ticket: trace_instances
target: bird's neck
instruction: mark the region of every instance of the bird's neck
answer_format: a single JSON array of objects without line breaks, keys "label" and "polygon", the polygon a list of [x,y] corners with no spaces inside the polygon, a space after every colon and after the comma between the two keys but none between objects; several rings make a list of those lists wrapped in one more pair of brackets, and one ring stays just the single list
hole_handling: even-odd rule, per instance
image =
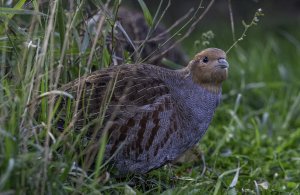
[{"label": "bird's neck", "polygon": [[196,75],[191,73],[190,68],[186,67],[187,68],[181,69],[182,74],[187,78],[187,77],[191,77],[194,83],[198,84],[200,86],[210,92],[216,94],[218,94],[222,92],[222,83],[220,82],[213,82],[215,81],[208,82],[204,82],[198,77],[202,75]]},{"label": "bird's neck", "polygon": [[207,90],[212,93],[217,94],[221,93],[222,91],[222,85],[220,84],[214,84],[208,83],[210,84],[202,83],[196,83],[198,84],[203,88]]}]

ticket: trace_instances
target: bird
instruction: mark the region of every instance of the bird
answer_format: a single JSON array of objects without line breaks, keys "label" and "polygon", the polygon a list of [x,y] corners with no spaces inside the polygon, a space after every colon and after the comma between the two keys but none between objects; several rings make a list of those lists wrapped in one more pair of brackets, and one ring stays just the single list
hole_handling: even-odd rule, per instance
[{"label": "bird", "polygon": [[[175,160],[183,153],[197,144],[208,129],[215,111],[221,100],[222,92],[222,84],[228,77],[229,64],[226,58],[226,54],[223,50],[216,48],[208,48],[198,52],[185,68],[174,70],[148,64],[126,64],[113,66],[93,72],[68,83],[61,87],[62,90],[74,96],[76,107],[74,117],[75,117],[74,128],[78,130],[87,128],[86,135],[93,143],[97,143],[93,149],[96,154],[102,137],[106,136],[104,159],[116,168],[119,175],[136,174],[145,174]],[[68,106],[67,101],[61,101],[62,112]]]}]

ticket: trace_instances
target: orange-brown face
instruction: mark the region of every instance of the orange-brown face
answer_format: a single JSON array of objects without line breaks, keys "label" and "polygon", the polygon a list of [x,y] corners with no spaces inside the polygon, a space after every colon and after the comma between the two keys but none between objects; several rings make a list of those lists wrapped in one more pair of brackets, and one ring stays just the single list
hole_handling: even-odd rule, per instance
[{"label": "orange-brown face", "polygon": [[199,84],[208,85],[216,85],[220,84],[225,80],[227,79],[228,73],[229,64],[226,60],[226,55],[224,51],[220,49],[214,48],[209,48],[202,51],[196,55],[192,61],[188,65],[190,68],[193,80]]}]

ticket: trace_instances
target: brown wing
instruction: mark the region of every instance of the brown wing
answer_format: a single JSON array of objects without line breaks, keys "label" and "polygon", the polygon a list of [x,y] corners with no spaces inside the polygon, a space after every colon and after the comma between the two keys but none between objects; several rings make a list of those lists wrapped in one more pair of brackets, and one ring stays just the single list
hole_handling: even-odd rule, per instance
[{"label": "brown wing", "polygon": [[[174,104],[168,87],[162,80],[155,76],[156,67],[152,69],[146,68],[144,66],[127,65],[123,66],[119,66],[103,71],[96,72],[91,75],[66,85],[63,89],[74,95],[78,103],[76,128],[79,129],[94,122],[89,129],[88,136],[96,135],[98,138],[105,128],[108,132],[110,137],[105,155],[110,156],[120,149],[116,158],[120,161],[127,159],[131,159],[135,161],[143,161],[153,157],[159,154],[159,150],[164,147],[164,143],[168,143],[168,139],[177,127],[176,112],[174,112]],[[124,162],[128,167],[133,161]]]},{"label": "brown wing", "polygon": [[[73,95],[78,103],[78,113],[76,126],[79,128],[86,124],[83,120],[90,120],[104,115],[105,117],[104,123],[108,120],[116,120],[110,117],[116,116],[113,118],[129,118],[137,112],[144,106],[153,104],[158,97],[169,94],[169,90],[162,80],[146,73],[148,71],[142,68],[134,65],[126,65],[108,69],[103,71],[99,71],[70,83],[61,89]],[[79,117],[82,114],[84,118]]]}]

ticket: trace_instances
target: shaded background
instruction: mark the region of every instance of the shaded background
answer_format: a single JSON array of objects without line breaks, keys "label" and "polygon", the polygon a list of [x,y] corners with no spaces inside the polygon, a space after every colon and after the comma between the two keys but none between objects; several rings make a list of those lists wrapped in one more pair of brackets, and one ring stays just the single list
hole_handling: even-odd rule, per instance
[{"label": "shaded background", "polygon": [[[251,28],[247,35],[248,35],[247,39],[259,39],[263,41],[266,39],[263,37],[270,33],[282,34],[288,31],[295,37],[300,38],[299,32],[300,22],[300,1],[298,0],[283,1],[279,0],[232,0],[231,2],[236,33],[236,38],[239,37],[243,29],[242,20],[249,24],[256,10],[262,8],[264,15],[256,28]],[[222,47],[226,48],[232,44],[232,39],[228,39],[228,37],[232,37],[231,32],[229,9],[229,0],[216,0],[206,16],[201,20],[192,34],[191,39],[188,40],[188,43],[183,42],[183,45],[190,45],[190,41],[197,39],[197,34],[199,37],[199,33],[205,32],[211,29],[215,34],[215,46],[221,47],[218,43],[227,44]],[[189,11],[192,7],[197,8],[200,1],[194,0],[185,1],[179,0],[173,0],[169,9],[164,19],[164,23],[168,26],[172,24]],[[151,11],[153,16],[160,1],[156,0],[146,0],[145,2]],[[135,0],[123,1],[123,5],[128,5],[136,9],[140,9],[138,2]],[[204,8],[211,1],[203,1]]]}]

